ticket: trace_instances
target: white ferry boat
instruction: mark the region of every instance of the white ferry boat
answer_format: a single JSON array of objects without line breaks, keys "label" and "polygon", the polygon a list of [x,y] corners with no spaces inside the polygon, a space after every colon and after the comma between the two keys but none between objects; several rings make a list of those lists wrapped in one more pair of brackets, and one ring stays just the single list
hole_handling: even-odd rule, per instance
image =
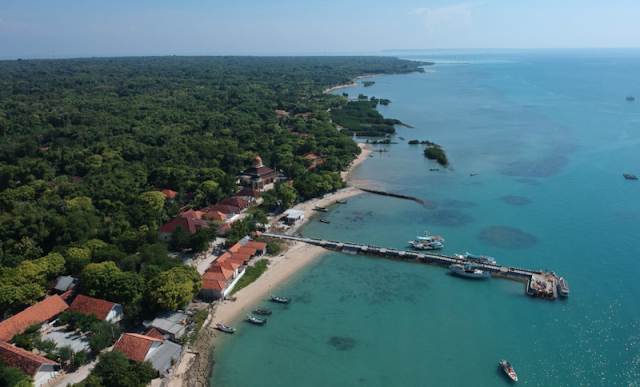
[{"label": "white ferry boat", "polygon": [[444,239],[440,236],[433,236],[429,235],[428,231],[424,231],[423,234],[416,237],[415,240],[407,242],[414,248],[421,250],[431,250],[440,249],[444,247]]},{"label": "white ferry boat", "polygon": [[563,297],[568,297],[569,295],[569,287],[567,282],[563,277],[560,277],[559,281],[558,279],[558,290],[559,294]]}]

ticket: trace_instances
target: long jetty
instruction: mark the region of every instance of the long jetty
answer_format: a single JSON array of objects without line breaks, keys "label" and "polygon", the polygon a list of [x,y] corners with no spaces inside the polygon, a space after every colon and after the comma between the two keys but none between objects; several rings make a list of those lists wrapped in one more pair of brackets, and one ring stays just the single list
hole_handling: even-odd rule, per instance
[{"label": "long jetty", "polygon": [[358,189],[362,190],[362,191],[379,195],[394,197],[403,199],[412,200],[417,202],[421,204],[425,204],[423,200],[415,197],[399,194],[383,191],[371,189],[366,188],[358,187]]},{"label": "long jetty", "polygon": [[[392,259],[431,264],[448,267],[453,264],[462,264],[469,263],[469,261],[458,257],[432,253],[426,253],[415,251],[403,251],[392,248],[385,248],[378,246],[368,245],[292,235],[264,232],[262,236],[305,243],[319,246],[327,249],[350,254],[362,254]],[[525,293],[530,296],[547,299],[557,299],[557,291],[558,277],[554,272],[550,272],[512,267],[507,267],[495,264],[473,262],[478,268],[490,272],[492,277],[508,279],[526,283]],[[540,287],[544,284],[544,290]]]}]

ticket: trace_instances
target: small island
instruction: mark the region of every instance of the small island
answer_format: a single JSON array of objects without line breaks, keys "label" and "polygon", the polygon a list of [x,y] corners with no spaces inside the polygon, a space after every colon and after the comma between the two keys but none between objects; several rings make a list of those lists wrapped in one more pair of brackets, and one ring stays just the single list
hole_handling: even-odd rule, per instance
[{"label": "small island", "polygon": [[444,152],[441,148],[441,147],[437,145],[427,147],[424,151],[424,153],[427,158],[432,160],[436,160],[439,164],[446,167],[449,164],[446,156]]},{"label": "small island", "polygon": [[434,146],[439,148],[440,146],[438,144],[425,140],[419,141],[421,140],[411,140],[407,143],[410,145],[414,145],[419,144],[425,145]]},{"label": "small island", "polygon": [[374,85],[376,83],[373,81],[364,81],[363,84],[364,87],[369,87]]}]

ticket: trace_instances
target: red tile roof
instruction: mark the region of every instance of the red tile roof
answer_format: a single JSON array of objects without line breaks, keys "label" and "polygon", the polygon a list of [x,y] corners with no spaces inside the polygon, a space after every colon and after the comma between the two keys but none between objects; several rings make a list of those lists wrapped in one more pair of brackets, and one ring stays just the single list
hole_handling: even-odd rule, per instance
[{"label": "red tile roof", "polygon": [[54,295],[1,322],[0,323],[0,341],[5,342],[11,340],[15,334],[21,333],[31,325],[43,323],[51,319],[68,308],[68,306],[59,295]]},{"label": "red tile roof", "polygon": [[319,156],[312,154],[307,154],[303,156],[303,158],[313,160],[315,160],[319,158]]},{"label": "red tile roof", "polygon": [[245,208],[247,207],[249,203],[245,200],[235,197],[229,197],[231,198],[226,198],[219,202],[219,204],[232,206],[240,208]]},{"label": "red tile roof", "polygon": [[218,221],[223,221],[226,219],[227,215],[219,211],[208,209],[203,209],[204,214],[203,215],[204,218],[206,218]]},{"label": "red tile roof", "polygon": [[212,211],[218,211],[224,214],[233,214],[239,212],[240,208],[235,206],[221,204],[217,204],[215,205],[210,207],[209,210]]},{"label": "red tile roof", "polygon": [[162,192],[166,197],[170,199],[174,199],[177,197],[178,193],[178,192],[167,189],[156,188],[153,190],[157,191]]},{"label": "red tile roof", "polygon": [[99,320],[105,320],[113,307],[114,307],[115,303],[95,298],[82,295],[78,295],[69,308],[69,311],[73,311],[82,313],[88,315],[95,314]]},{"label": "red tile roof", "polygon": [[222,254],[214,261],[217,262],[224,262],[228,259],[231,258],[231,254],[227,252],[226,252]]},{"label": "red tile roof", "polygon": [[217,230],[220,232],[224,232],[228,231],[231,227],[231,223],[227,223],[223,225]]},{"label": "red tile roof", "polygon": [[56,365],[57,363],[41,356],[36,355],[23,349],[4,342],[0,342],[0,355],[6,367],[14,367],[19,369],[26,375],[34,377],[39,369],[43,364],[51,364]]},{"label": "red tile roof", "polygon": [[251,259],[251,255],[244,253],[243,253],[237,252],[239,253],[235,253],[232,255],[232,259],[241,260],[245,261],[245,262],[250,260]]},{"label": "red tile roof", "polygon": [[236,243],[228,249],[229,252],[234,253],[238,252],[243,246],[240,243]]},{"label": "red tile roof", "polygon": [[203,278],[203,282],[202,289],[213,290],[224,290],[227,286],[228,285],[226,282],[217,280],[204,280]]},{"label": "red tile roof", "polygon": [[248,197],[259,198],[260,196],[260,192],[249,188],[243,188],[233,196],[238,197]]},{"label": "red tile roof", "polygon": [[202,219],[202,218],[205,214],[204,212],[200,211],[195,211],[191,209],[187,211],[182,213],[180,216],[180,217],[185,218],[198,219]]},{"label": "red tile roof", "polygon": [[219,261],[214,262],[213,266],[218,266],[224,269],[230,270],[231,272],[235,271],[236,267],[235,269],[232,264],[229,263],[229,260],[227,260],[223,262],[217,262]]},{"label": "red tile roof", "polygon": [[259,251],[264,251],[266,247],[266,243],[262,242],[252,241],[248,241],[245,247],[250,248],[254,248],[258,250]]},{"label": "red tile roof", "polygon": [[164,340],[142,335],[136,334],[124,333],[115,345],[113,349],[123,352],[127,358],[132,361],[143,362],[153,342],[163,342]]},{"label": "red tile roof", "polygon": [[156,230],[159,232],[164,233],[172,233],[177,226],[182,226],[184,230],[192,234],[194,234],[198,228],[208,227],[207,223],[201,220],[189,218],[176,217]]},{"label": "red tile roof", "polygon": [[164,340],[164,335],[155,328],[152,328],[144,335],[152,338]]},{"label": "red tile roof", "polygon": [[227,261],[233,265],[237,265],[237,267],[243,266],[245,262],[243,259],[236,259],[232,258]]},{"label": "red tile roof", "polygon": [[232,278],[233,274],[233,270],[219,266],[214,263],[214,265],[210,266],[207,270],[207,272],[220,273],[224,275],[225,280]]},{"label": "red tile roof", "polygon": [[237,251],[238,253],[247,254],[251,256],[252,256],[256,255],[257,251],[257,249],[256,248],[246,247],[242,247]]},{"label": "red tile roof", "polygon": [[201,277],[201,278],[203,282],[208,281],[225,281],[228,279],[227,278],[223,273],[219,272],[207,271]]}]

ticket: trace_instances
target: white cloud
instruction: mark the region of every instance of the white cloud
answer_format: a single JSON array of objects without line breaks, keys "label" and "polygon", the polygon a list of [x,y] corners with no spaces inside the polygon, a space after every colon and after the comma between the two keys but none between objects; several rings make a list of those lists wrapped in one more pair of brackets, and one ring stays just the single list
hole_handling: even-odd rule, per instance
[{"label": "white cloud", "polygon": [[484,1],[478,1],[476,2],[462,3],[450,6],[436,8],[422,7],[413,9],[411,13],[422,17],[425,25],[428,31],[434,31],[442,27],[450,27],[454,25],[458,26],[462,25],[468,27],[472,26],[472,9],[484,4]]}]

